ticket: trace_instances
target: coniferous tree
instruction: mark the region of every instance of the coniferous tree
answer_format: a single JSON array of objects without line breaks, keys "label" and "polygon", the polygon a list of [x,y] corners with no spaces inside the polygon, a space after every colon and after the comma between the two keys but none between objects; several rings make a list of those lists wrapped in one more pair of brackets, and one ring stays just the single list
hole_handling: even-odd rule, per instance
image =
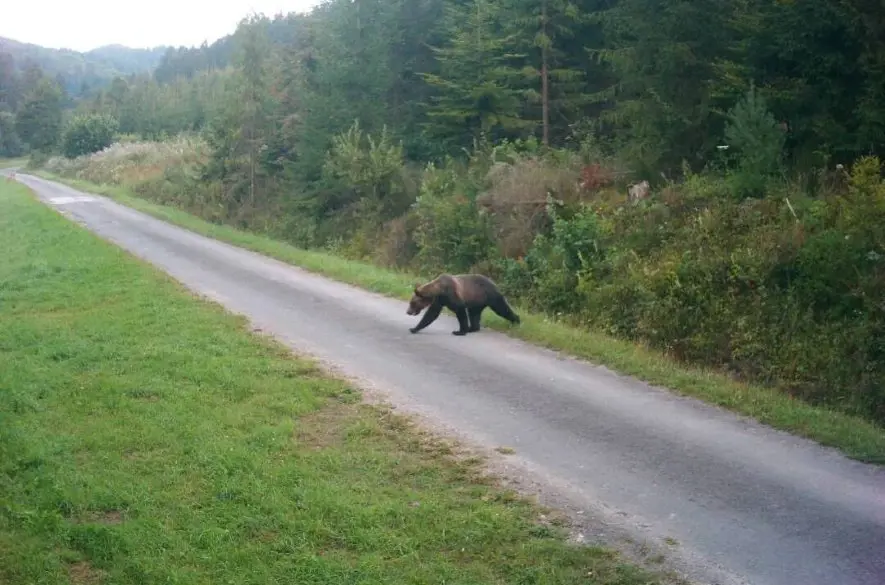
[{"label": "coniferous tree", "polygon": [[603,119],[618,132],[624,152],[637,170],[650,177],[658,176],[657,170],[677,170],[685,160],[694,167],[701,167],[714,150],[725,119],[713,114],[717,106],[713,99],[712,87],[717,75],[716,64],[727,53],[733,42],[728,24],[734,5],[731,0],[620,0],[594,16],[602,22],[607,41],[605,47],[590,52],[609,64],[616,75],[616,82],[601,94],[614,106],[604,113]]},{"label": "coniferous tree", "polygon": [[24,145],[18,135],[15,125],[15,118],[14,114],[8,111],[0,110],[0,157],[16,157],[24,154]]},{"label": "coniferous tree", "polygon": [[425,105],[431,94],[432,89],[421,74],[439,74],[439,66],[432,47],[440,45],[444,39],[445,33],[441,21],[447,0],[391,0],[395,10],[387,36],[389,40],[389,66],[393,74],[387,97],[387,125],[402,138],[406,154],[412,160],[425,160],[437,154],[438,148],[434,142],[424,139],[421,133],[422,125],[427,122]]},{"label": "coniferous tree", "polygon": [[312,38],[312,47],[301,51],[301,94],[299,98],[302,108],[298,144],[299,174],[307,180],[318,181],[325,154],[331,145],[332,137],[348,128],[357,120],[366,131],[377,132],[391,119],[387,110],[387,99],[395,73],[390,68],[387,61],[390,51],[389,24],[395,13],[387,0],[333,0],[317,8],[315,20],[304,31]]},{"label": "coniferous tree", "polygon": [[435,90],[428,106],[426,130],[431,135],[445,141],[450,148],[467,147],[470,143],[484,135],[491,139],[518,137],[531,130],[535,123],[520,117],[527,93],[524,87],[525,74],[518,68],[524,55],[516,52],[518,36],[503,26],[502,4],[487,0],[472,0],[463,4],[448,4],[444,20],[448,41],[445,46],[435,48],[439,66],[439,74],[424,73],[423,77]]},{"label": "coniferous tree", "polygon": [[7,53],[0,51],[0,109],[8,111],[15,111],[18,105],[19,94],[21,90],[19,77],[16,70],[14,57]]},{"label": "coniferous tree", "polygon": [[241,202],[246,199],[253,208],[257,202],[263,182],[267,177],[267,168],[263,165],[272,129],[270,89],[269,79],[272,68],[265,27],[266,17],[253,17],[244,20],[238,30],[239,44],[235,57],[236,67],[235,74],[229,80],[231,90],[223,111],[216,120],[210,142],[213,148],[213,162],[210,167],[216,175],[229,185],[233,200]]},{"label": "coniferous tree", "polygon": [[61,134],[63,119],[62,107],[64,98],[62,90],[55,81],[44,76],[40,76],[33,84],[32,88],[25,96],[21,107],[16,116],[16,131],[18,135],[32,150],[47,153],[51,151],[58,145]]},{"label": "coniferous tree", "polygon": [[537,80],[529,94],[540,107],[541,136],[543,144],[549,145],[551,140],[551,117],[566,122],[579,117],[581,109],[589,103],[589,96],[586,91],[585,72],[571,63],[564,48],[569,40],[574,38],[580,26],[586,22],[587,18],[576,0],[509,0],[508,23],[525,46],[526,60],[525,69],[531,79]]}]

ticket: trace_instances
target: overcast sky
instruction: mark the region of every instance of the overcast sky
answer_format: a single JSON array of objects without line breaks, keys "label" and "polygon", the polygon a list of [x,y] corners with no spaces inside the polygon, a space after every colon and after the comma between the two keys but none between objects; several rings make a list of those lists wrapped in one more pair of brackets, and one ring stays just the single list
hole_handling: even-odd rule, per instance
[{"label": "overcast sky", "polygon": [[308,10],[321,0],[137,0],[130,2],[122,0],[4,0],[0,15],[0,36],[53,48],[67,48],[84,51],[108,44],[120,44],[131,47],[144,48],[161,45],[186,46],[198,45],[205,40],[210,43],[234,30],[239,20],[253,11],[271,16],[278,12],[299,12]]}]

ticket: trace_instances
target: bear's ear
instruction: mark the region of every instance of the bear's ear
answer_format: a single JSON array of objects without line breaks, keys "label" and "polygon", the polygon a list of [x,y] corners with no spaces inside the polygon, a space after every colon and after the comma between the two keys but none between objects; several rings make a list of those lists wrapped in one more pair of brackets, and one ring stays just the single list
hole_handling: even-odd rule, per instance
[{"label": "bear's ear", "polygon": [[421,287],[420,283],[415,283],[414,286],[414,294],[417,296],[421,296],[420,291],[420,287]]}]

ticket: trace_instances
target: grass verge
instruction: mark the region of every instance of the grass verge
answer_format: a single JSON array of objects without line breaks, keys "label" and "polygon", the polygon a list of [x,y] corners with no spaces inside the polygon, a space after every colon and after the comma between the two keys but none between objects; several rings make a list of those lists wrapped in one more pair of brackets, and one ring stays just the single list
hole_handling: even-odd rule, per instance
[{"label": "grass verge", "polygon": [[[491,313],[485,319],[489,327],[521,339],[598,363],[617,371],[753,418],[767,425],[805,437],[840,450],[851,458],[870,463],[885,464],[885,429],[867,420],[803,402],[776,389],[741,383],[715,371],[679,364],[659,352],[596,332],[578,328],[521,310],[522,324],[514,328]],[[38,172],[40,176],[111,197],[123,204],[204,235],[249,249],[353,285],[399,299],[408,299],[417,277],[364,263],[344,259],[319,251],[304,250],[263,236],[208,222],[172,207],[158,205],[132,195],[123,188],[89,183]]]},{"label": "grass verge", "polygon": [[316,583],[585,583],[632,585],[651,583],[651,578],[603,549],[569,545],[557,527],[539,522],[538,509],[480,476],[479,462],[453,457],[445,445],[417,431],[405,419],[362,404],[345,383],[322,375],[311,362],[295,358],[279,344],[246,331],[244,320],[224,312],[218,305],[192,297],[175,282],[36,202],[25,187],[0,181],[0,361],[0,583],[190,583]]}]

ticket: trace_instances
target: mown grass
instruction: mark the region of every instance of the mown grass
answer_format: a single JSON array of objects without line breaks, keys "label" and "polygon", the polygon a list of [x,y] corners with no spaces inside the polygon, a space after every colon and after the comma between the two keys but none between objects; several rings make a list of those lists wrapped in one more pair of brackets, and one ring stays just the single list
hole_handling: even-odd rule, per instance
[{"label": "mown grass", "polygon": [[[767,425],[799,435],[838,449],[851,458],[870,463],[885,464],[885,430],[867,420],[803,402],[776,389],[742,383],[715,371],[680,364],[659,352],[597,332],[579,328],[519,309],[522,319],[521,326],[513,327],[491,314],[483,318],[489,327],[521,339],[598,363],[617,371],[753,418]],[[324,252],[300,249],[282,242],[227,226],[213,224],[174,208],[155,204],[132,195],[124,188],[68,179],[41,172],[41,176],[112,197],[121,203],[196,232],[261,253],[335,279],[395,298],[408,299],[414,283],[421,280],[416,276],[334,256]]]},{"label": "mown grass", "polygon": [[360,403],[345,383],[322,375],[311,362],[295,358],[281,346],[246,330],[244,320],[190,295],[175,282],[36,202],[24,187],[0,180],[0,378],[0,583],[237,584],[545,583],[647,584],[653,579],[602,549],[570,545],[556,526],[539,522],[538,509],[480,476],[478,462],[452,456],[445,445],[421,433],[403,418]]}]

